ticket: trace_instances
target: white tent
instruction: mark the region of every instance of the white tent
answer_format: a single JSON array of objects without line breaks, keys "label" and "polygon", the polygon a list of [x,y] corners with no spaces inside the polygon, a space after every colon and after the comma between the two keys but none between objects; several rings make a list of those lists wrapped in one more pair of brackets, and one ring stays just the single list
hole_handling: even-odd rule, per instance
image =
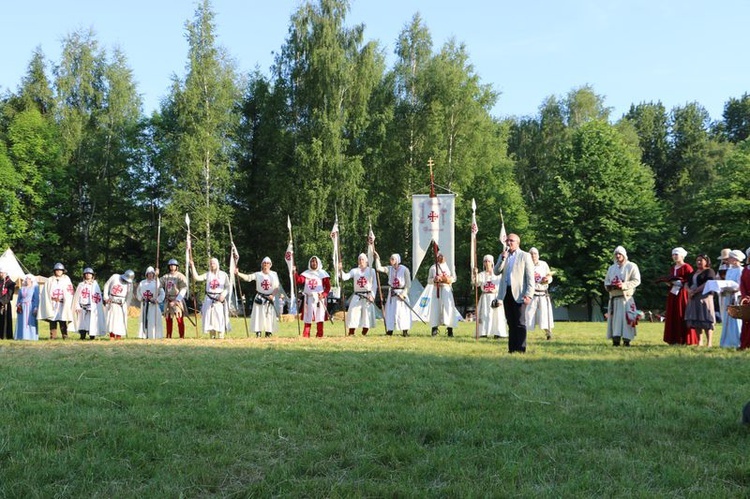
[{"label": "white tent", "polygon": [[10,277],[14,281],[16,281],[23,278],[26,273],[11,248],[8,248],[0,257],[0,266]]}]

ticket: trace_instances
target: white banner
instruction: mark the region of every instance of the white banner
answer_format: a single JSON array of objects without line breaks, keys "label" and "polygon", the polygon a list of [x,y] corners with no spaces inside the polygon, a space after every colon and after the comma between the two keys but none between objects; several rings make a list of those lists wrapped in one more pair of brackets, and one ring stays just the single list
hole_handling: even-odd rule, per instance
[{"label": "white banner", "polygon": [[429,249],[431,241],[436,242],[454,276],[455,274],[455,194],[438,194],[436,198],[431,198],[427,195],[412,195],[412,202],[413,247],[412,256],[412,276],[416,276],[419,268]]}]

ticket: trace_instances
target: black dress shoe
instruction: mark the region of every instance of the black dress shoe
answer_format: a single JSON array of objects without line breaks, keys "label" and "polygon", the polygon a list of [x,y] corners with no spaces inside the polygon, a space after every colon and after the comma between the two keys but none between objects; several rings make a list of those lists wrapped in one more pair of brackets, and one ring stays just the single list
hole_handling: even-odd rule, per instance
[{"label": "black dress shoe", "polygon": [[439,331],[437,327],[433,327],[431,333],[432,336],[437,336],[439,333]]},{"label": "black dress shoe", "polygon": [[387,336],[391,336],[393,335],[393,331],[392,330],[388,330],[387,332],[386,330],[386,334]]},{"label": "black dress shoe", "polygon": [[449,337],[453,337],[453,329],[451,328],[447,328],[447,336]]}]

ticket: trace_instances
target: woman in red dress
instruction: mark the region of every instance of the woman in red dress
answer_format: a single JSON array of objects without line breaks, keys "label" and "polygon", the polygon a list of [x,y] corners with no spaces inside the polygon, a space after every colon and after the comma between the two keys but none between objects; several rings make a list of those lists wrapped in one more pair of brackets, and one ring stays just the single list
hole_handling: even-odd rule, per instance
[{"label": "woman in red dress", "polygon": [[674,264],[671,268],[670,275],[662,279],[670,288],[667,300],[664,329],[663,341],[669,345],[681,344],[694,345],[698,344],[698,336],[694,328],[688,328],[684,320],[684,316],[688,301],[687,279],[693,271],[692,265],[683,261],[688,252],[680,246],[672,250],[672,257]]},{"label": "woman in red dress", "polygon": [[[743,269],[740,280],[741,305],[750,304],[750,261],[748,261],[748,265]],[[740,340],[740,350],[747,349],[750,345],[750,321],[744,320],[743,318]],[[746,251],[746,255],[750,258],[750,247]]]}]

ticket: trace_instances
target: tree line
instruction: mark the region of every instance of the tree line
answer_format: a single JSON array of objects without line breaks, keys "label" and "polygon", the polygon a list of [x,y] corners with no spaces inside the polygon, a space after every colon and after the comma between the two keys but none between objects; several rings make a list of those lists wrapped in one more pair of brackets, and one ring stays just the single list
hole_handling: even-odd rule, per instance
[{"label": "tree line", "polygon": [[292,220],[298,262],[316,254],[329,261],[334,212],[340,221],[343,260],[352,264],[365,246],[369,223],[374,228],[378,250],[410,258],[410,195],[429,191],[428,159],[434,159],[435,184],[458,195],[456,236],[457,296],[471,296],[468,265],[472,198],[477,199],[479,254],[497,253],[501,209],[508,230],[520,234],[523,248],[534,246],[557,272],[553,295],[558,304],[586,302],[592,308],[602,304],[602,282],[616,245],[623,244],[645,279],[637,297],[642,306],[660,308],[665,292],[652,282],[668,270],[672,246],[684,246],[693,257],[702,251],[716,257],[722,247],[745,248],[750,206],[747,195],[750,179],[750,94],[727,100],[721,121],[713,122],[697,101],[668,110],[659,102],[638,103],[618,120],[590,85],[545,98],[534,115],[498,118],[490,114],[500,95],[474,71],[466,46],[452,39],[436,49],[424,21],[416,13],[404,26],[395,44],[395,61],[389,68],[379,42],[365,40],[365,25],[347,26],[347,0],[306,1],[291,16],[287,37],[268,72],[239,73],[228,50],[216,43],[215,13],[209,0],[203,0],[185,25],[188,48],[185,75],[175,75],[160,108],[147,117],[125,54],[118,49],[109,52],[100,46],[93,31],[77,31],[63,38],[60,61],[51,61],[37,48],[17,89],[0,97],[0,246],[11,246],[30,270],[42,274],[59,260],[74,272],[91,265],[102,276],[131,267],[137,271],[155,263],[157,222],[161,216],[161,256],[176,257],[185,253],[185,213],[190,214],[197,265],[210,255],[229,260],[228,227],[231,223],[243,268],[255,269],[267,254],[282,271],[288,214]]}]

